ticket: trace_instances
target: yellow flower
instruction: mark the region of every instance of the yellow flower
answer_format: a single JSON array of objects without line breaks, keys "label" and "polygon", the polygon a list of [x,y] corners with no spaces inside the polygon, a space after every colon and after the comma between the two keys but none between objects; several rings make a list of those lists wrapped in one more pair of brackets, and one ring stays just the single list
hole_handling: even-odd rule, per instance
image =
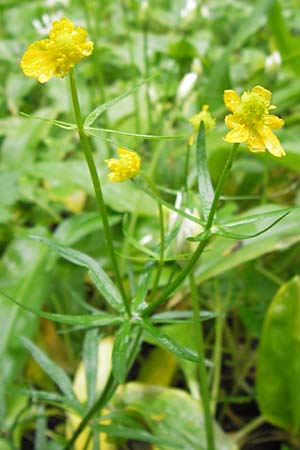
[{"label": "yellow flower", "polygon": [[20,65],[25,75],[29,77],[36,77],[40,83],[45,83],[53,76],[58,77],[62,77],[66,76],[77,62],[91,54],[93,50],[93,42],[89,41],[86,42],[87,34],[86,30],[80,27],[76,27],[71,20],[64,17],[57,21],[54,21],[48,38],[30,44],[22,57]]},{"label": "yellow flower", "polygon": [[209,107],[208,105],[203,105],[201,111],[197,114],[191,117],[190,122],[193,126],[194,130],[189,139],[189,145],[192,145],[194,141],[195,136],[199,128],[201,121],[203,121],[205,126],[205,130],[208,131],[215,127],[216,121],[211,115],[208,111]]},{"label": "yellow flower", "polygon": [[256,86],[250,91],[244,92],[240,98],[234,90],[224,90],[224,101],[227,108],[234,113],[225,117],[225,123],[232,130],[227,133],[224,140],[231,143],[241,143],[245,142],[251,152],[263,152],[267,149],[271,154],[277,157],[285,156],[285,153],[278,139],[272,130],[280,129],[283,125],[285,121],[274,115],[270,115],[269,111],[277,107],[270,105],[270,101],[272,93],[261,86]]},{"label": "yellow flower", "polygon": [[109,180],[113,182],[121,182],[134,177],[139,173],[141,162],[141,158],[137,153],[133,151],[129,151],[123,148],[119,147],[117,150],[118,156],[119,154],[119,159],[113,158],[105,161],[108,167],[108,169],[112,171],[108,176]]}]

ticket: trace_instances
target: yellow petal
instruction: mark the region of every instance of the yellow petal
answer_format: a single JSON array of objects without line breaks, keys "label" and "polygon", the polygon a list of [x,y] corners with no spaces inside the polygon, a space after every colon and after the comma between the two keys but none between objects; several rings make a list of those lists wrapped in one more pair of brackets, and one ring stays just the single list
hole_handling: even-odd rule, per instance
[{"label": "yellow petal", "polygon": [[115,182],[121,182],[134,177],[139,173],[141,162],[141,158],[136,152],[132,151],[119,147],[117,150],[120,159],[112,158],[105,161],[108,167],[111,172],[108,176],[109,180]]},{"label": "yellow petal", "polygon": [[230,128],[234,128],[240,125],[240,123],[236,115],[232,114],[225,116],[225,121],[226,125]]},{"label": "yellow petal", "polygon": [[256,130],[257,129],[251,128],[253,129],[250,129],[249,137],[246,143],[250,151],[255,152],[264,152],[266,147],[260,135]]},{"label": "yellow petal", "polygon": [[245,142],[248,140],[249,136],[249,129],[243,125],[239,125],[232,130],[228,132],[224,139],[226,141],[232,143],[240,143]]},{"label": "yellow petal", "polygon": [[74,66],[78,62],[92,53],[94,44],[90,41],[86,42],[87,35],[87,31],[80,27],[76,27],[68,18],[63,18],[53,23],[50,33],[50,38],[38,41],[30,45],[24,54],[21,61],[21,66],[26,76],[31,77],[35,77],[42,83],[48,81],[52,76],[59,77],[63,77],[67,75]]},{"label": "yellow petal", "polygon": [[269,90],[266,89],[261,86],[257,86],[253,88],[251,92],[255,93],[261,96],[264,100],[267,106],[268,105],[270,104],[270,102],[272,94]]},{"label": "yellow petal", "polygon": [[284,120],[274,115],[268,115],[263,119],[264,125],[265,125],[273,130],[276,130],[281,128],[284,124]]},{"label": "yellow petal", "polygon": [[264,143],[266,149],[273,155],[277,157],[281,157],[286,155],[281,145],[279,140],[276,135],[272,132],[270,128],[264,125],[260,127],[259,127],[257,131],[258,131]]},{"label": "yellow petal", "polygon": [[29,77],[35,77],[42,83],[48,81],[55,72],[56,68],[56,63],[51,52],[47,51],[47,47],[49,43],[49,39],[44,39],[46,40],[38,41],[30,45],[22,57],[20,65],[25,75]]},{"label": "yellow petal", "polygon": [[241,101],[240,97],[238,95],[235,91],[231,90],[225,90],[224,93],[224,102],[227,108],[228,109],[233,112],[235,112],[237,107],[240,105]]}]

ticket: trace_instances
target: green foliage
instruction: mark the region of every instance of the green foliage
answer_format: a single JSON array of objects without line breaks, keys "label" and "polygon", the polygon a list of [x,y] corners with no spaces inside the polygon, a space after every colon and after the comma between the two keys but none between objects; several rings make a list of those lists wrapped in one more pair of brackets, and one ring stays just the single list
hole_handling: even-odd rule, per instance
[{"label": "green foliage", "polygon": [[294,435],[300,432],[300,389],[298,380],[300,376],[300,342],[299,338],[300,322],[300,281],[298,276],[281,286],[271,303],[266,315],[261,338],[258,354],[257,393],[259,405],[264,416],[268,421],[289,431]]},{"label": "green foliage", "polygon": [[[298,321],[299,280],[297,271],[300,263],[298,173],[300,165],[299,138],[299,36],[300,11],[296,1],[288,0],[188,2],[184,0],[119,1],[95,0],[52,2],[4,0],[1,4],[0,59],[0,330],[0,408],[1,430],[0,449],[71,450],[120,450],[131,448],[235,450],[240,446],[255,446],[257,419],[256,397],[264,418],[275,427],[283,428],[281,448],[298,449],[300,423]],[[120,280],[107,250],[108,235],[97,209],[99,203],[83,153],[66,79],[53,78],[43,85],[22,75],[18,62],[29,43],[47,36],[46,25],[59,12],[85,28],[94,44],[93,54],[75,67],[82,121],[101,184]],[[223,139],[225,135],[223,90],[234,89],[239,94],[259,84],[272,91],[277,114],[285,120],[285,127],[276,133],[288,155],[276,159],[266,153],[250,153],[242,143],[217,205],[212,226],[207,226],[217,186],[231,148]],[[142,161],[142,176],[122,183],[109,183],[105,160],[114,157],[118,146],[137,151]],[[187,144],[193,128],[188,120],[204,106],[208,104],[217,126],[208,132],[200,125],[194,145]],[[203,367],[211,397],[209,406],[203,394]],[[214,428],[215,446],[205,438],[210,421]],[[202,327],[205,351],[200,351],[195,338]],[[274,431],[261,436],[267,447]],[[194,289],[189,275],[194,273]],[[257,391],[253,374],[257,373]],[[249,428],[254,435],[247,438]]]}]

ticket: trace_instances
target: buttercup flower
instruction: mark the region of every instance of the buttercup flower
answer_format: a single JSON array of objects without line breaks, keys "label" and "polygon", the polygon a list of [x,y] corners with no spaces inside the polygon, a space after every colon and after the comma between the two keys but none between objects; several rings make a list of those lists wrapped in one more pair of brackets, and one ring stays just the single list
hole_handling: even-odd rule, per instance
[{"label": "buttercup flower", "polygon": [[21,67],[25,75],[29,77],[36,77],[40,83],[46,83],[52,76],[59,77],[63,77],[67,75],[77,62],[91,54],[93,50],[93,42],[89,41],[86,42],[87,34],[85,29],[74,25],[71,20],[64,17],[57,21],[54,21],[48,38],[30,44],[24,54],[21,60]]},{"label": "buttercup flower", "polygon": [[215,127],[216,121],[211,115],[208,111],[209,107],[208,105],[203,105],[201,111],[197,114],[191,117],[190,122],[193,126],[194,130],[189,139],[189,145],[192,145],[194,141],[195,137],[196,134],[199,128],[201,121],[203,121],[205,126],[205,130],[208,131]]},{"label": "buttercup flower", "polygon": [[270,101],[272,93],[261,86],[256,86],[250,91],[244,92],[240,98],[234,90],[224,90],[224,101],[227,108],[234,113],[225,117],[225,123],[232,130],[227,133],[224,140],[231,143],[246,143],[250,151],[255,152],[263,152],[267,149],[271,154],[277,157],[285,156],[285,153],[278,139],[272,130],[280,129],[284,123],[282,119],[274,115],[270,115],[269,111],[277,107],[270,105]]},{"label": "buttercup flower", "polygon": [[108,176],[109,180],[113,182],[121,182],[134,177],[139,173],[141,162],[141,158],[137,153],[133,151],[129,151],[120,147],[116,150],[118,154],[120,159],[112,158],[105,161],[108,167],[111,172]]}]

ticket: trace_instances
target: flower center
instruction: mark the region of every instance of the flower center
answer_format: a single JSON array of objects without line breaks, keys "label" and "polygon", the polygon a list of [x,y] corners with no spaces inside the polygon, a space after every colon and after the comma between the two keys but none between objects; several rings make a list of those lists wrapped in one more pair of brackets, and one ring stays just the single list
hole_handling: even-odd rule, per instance
[{"label": "flower center", "polygon": [[62,32],[57,35],[55,39],[55,43],[58,49],[62,52],[66,52],[70,50],[74,44],[71,33],[68,31],[64,32]]},{"label": "flower center", "polygon": [[242,95],[242,101],[238,111],[237,112],[242,122],[249,125],[254,124],[262,120],[264,116],[268,114],[268,108],[265,101],[259,94],[251,92],[251,93],[247,92]]}]

